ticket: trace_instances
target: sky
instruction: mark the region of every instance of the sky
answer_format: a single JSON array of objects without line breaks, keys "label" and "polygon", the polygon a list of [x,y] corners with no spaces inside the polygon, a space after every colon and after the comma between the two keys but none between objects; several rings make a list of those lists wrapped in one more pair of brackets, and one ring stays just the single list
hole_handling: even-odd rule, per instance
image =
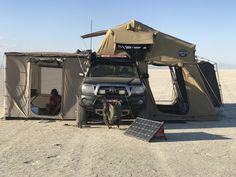
[{"label": "sky", "polygon": [[[215,61],[219,63],[232,64],[236,64],[236,59],[235,55],[236,47],[236,1],[232,0],[137,0],[120,0],[118,1],[104,0],[26,0],[0,0],[0,64],[2,63],[3,53],[8,51],[55,51],[74,52],[78,49],[83,50],[90,48],[90,39],[83,40],[80,36],[90,32],[91,20],[93,24],[93,31],[108,29],[133,19],[139,21],[160,31],[192,43],[196,44],[196,55],[204,57]],[[93,38],[93,50],[97,49],[103,37]]]}]

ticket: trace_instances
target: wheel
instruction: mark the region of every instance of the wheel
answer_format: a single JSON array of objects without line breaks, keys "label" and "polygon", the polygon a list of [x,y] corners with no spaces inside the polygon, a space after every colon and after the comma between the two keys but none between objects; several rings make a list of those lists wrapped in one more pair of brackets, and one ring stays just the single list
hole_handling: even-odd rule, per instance
[{"label": "wheel", "polygon": [[85,108],[81,106],[79,106],[79,114],[78,118],[77,123],[78,128],[82,128],[83,125],[86,125],[87,121],[87,112]]}]

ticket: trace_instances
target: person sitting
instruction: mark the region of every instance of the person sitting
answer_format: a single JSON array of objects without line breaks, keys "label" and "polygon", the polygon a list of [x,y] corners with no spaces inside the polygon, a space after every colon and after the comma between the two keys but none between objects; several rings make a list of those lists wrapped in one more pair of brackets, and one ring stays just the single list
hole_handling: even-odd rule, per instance
[{"label": "person sitting", "polygon": [[50,102],[49,103],[47,106],[49,110],[49,114],[52,115],[57,115],[59,113],[60,109],[61,101],[61,97],[58,93],[57,88],[56,90],[55,88],[51,90]]}]

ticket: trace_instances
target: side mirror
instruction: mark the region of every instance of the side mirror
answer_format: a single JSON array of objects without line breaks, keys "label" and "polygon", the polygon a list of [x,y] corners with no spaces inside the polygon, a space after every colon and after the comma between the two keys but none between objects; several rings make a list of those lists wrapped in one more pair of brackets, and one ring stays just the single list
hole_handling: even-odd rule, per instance
[{"label": "side mirror", "polygon": [[80,78],[81,77],[85,77],[85,74],[83,73],[79,73]]},{"label": "side mirror", "polygon": [[142,75],[141,73],[141,78],[144,79],[148,79],[149,78],[149,74],[147,73],[143,73]]}]

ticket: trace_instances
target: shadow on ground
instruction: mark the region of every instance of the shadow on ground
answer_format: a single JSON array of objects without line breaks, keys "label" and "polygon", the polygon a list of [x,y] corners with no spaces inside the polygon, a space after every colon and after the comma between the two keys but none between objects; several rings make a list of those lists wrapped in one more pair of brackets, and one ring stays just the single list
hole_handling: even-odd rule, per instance
[{"label": "shadow on ground", "polygon": [[154,139],[150,142],[158,142],[162,141],[167,142],[173,142],[190,141],[202,141],[207,140],[205,141],[214,140],[225,140],[229,139],[230,141],[230,138],[225,137],[221,135],[211,134],[203,132],[180,132],[178,133],[166,133],[167,140],[160,139],[156,138],[152,138]]},{"label": "shadow on ground", "polygon": [[219,107],[219,110],[224,117],[231,118],[235,118],[236,120],[236,104],[234,103],[226,103],[228,104],[224,104],[220,109]]},{"label": "shadow on ground", "polygon": [[229,119],[225,117],[218,121],[186,121],[186,123],[174,123],[176,124],[170,123],[165,123],[165,128],[168,129],[193,129],[210,128],[225,128],[236,127],[236,119]]},{"label": "shadow on ground", "polygon": [[[218,121],[166,121],[164,125],[165,127],[165,129],[193,129],[210,128],[223,128],[232,127],[236,127],[236,119],[231,119],[224,117],[223,117]],[[104,122],[102,121],[92,121],[88,123],[88,126],[95,127],[105,126]],[[132,124],[134,120],[132,119],[128,119],[130,120],[122,120],[120,123],[120,127],[124,126],[128,126]]]}]

